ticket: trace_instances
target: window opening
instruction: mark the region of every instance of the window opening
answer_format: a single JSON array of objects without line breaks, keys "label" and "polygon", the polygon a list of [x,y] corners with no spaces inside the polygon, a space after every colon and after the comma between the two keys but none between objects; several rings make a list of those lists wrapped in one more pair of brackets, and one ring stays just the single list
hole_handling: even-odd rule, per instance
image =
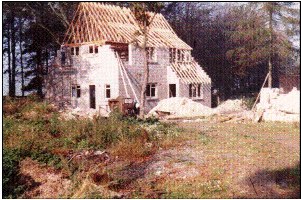
[{"label": "window opening", "polygon": [[105,85],[105,98],[111,98],[110,85]]},{"label": "window opening", "polygon": [[148,84],[146,87],[146,97],[155,97],[156,95],[156,84]]},{"label": "window opening", "polygon": [[171,63],[174,63],[176,59],[176,49],[174,48],[170,48],[169,51],[169,59]]},{"label": "window opening", "polygon": [[76,53],[76,55],[79,55],[79,47],[78,45],[75,49]]},{"label": "window opening", "polygon": [[72,97],[75,97],[76,95],[76,87],[74,86],[72,86],[72,90],[71,94],[72,92]]},{"label": "window opening", "polygon": [[201,84],[189,84],[189,97],[195,98],[200,97],[201,99],[202,95]]},{"label": "window opening", "polygon": [[176,97],[176,84],[169,84],[169,97]]},{"label": "window opening", "polygon": [[72,92],[71,90],[72,96],[73,97],[80,98],[81,95],[80,86],[74,86],[76,85],[72,86]]},{"label": "window opening", "polygon": [[89,46],[89,53],[93,53],[93,48],[94,50],[93,46]]},{"label": "window opening", "polygon": [[95,109],[96,107],[96,100],[95,89],[95,85],[89,85],[90,99],[90,108],[91,108]]},{"label": "window opening", "polygon": [[65,65],[66,59],[66,53],[65,52],[61,52],[61,64],[64,65]]}]

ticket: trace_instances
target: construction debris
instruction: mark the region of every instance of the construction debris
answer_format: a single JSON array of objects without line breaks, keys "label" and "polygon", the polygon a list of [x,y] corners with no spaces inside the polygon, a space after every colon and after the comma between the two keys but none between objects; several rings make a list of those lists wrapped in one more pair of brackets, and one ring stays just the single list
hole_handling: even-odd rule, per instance
[{"label": "construction debris", "polygon": [[256,105],[254,110],[248,110],[247,106],[243,100],[227,100],[216,108],[213,109],[205,106],[190,99],[186,98],[178,98],[178,97],[166,99],[159,102],[157,106],[152,109],[147,116],[148,117],[154,116],[163,119],[186,119],[182,122],[191,122],[191,120],[187,120],[187,118],[215,118],[215,122],[236,122],[251,121],[255,122],[266,121],[276,121],[293,122],[300,121],[300,91],[295,88],[288,94],[280,94],[280,89],[275,89],[263,88],[260,98],[260,102]]},{"label": "construction debris", "polygon": [[226,101],[215,109],[210,108],[187,98],[182,98],[176,97],[174,98],[165,99],[159,102],[157,106],[152,109],[149,113],[147,117],[153,116],[155,117],[167,119],[172,119],[181,118],[179,119],[188,118],[192,118],[197,117],[202,118],[209,117],[215,115],[219,116],[227,114],[231,114],[234,116],[227,116],[227,119],[221,121],[227,121],[237,116],[236,114],[240,115],[248,109],[242,100],[230,100]]},{"label": "construction debris", "polygon": [[291,122],[300,121],[300,91],[295,88],[289,93],[287,94],[280,94],[280,93],[279,89],[275,88],[271,89],[267,88],[263,88],[262,93],[261,91],[260,103],[257,104],[255,108],[255,112],[257,113],[257,117],[255,120],[256,122],[261,120],[266,121],[278,121]]},{"label": "construction debris", "polygon": [[242,100],[237,99],[235,100],[228,100],[224,102],[216,108],[215,107],[215,112],[221,114],[226,114],[236,112],[240,112],[248,109],[244,101]]},{"label": "construction debris", "polygon": [[166,119],[184,118],[191,117],[204,117],[209,116],[213,114],[213,110],[210,108],[205,106],[200,103],[194,102],[193,100],[186,98],[172,97],[174,98],[163,99],[165,100],[160,101],[156,107],[155,107],[148,113],[147,117],[152,117],[150,116],[159,117],[163,117]]},{"label": "construction debris", "polygon": [[69,108],[60,111],[60,119],[65,120],[76,119],[80,118],[84,118],[93,119],[93,117],[98,116],[104,117],[108,117],[110,112],[104,109],[97,110],[91,109],[84,110],[77,107],[78,108],[73,109]]}]

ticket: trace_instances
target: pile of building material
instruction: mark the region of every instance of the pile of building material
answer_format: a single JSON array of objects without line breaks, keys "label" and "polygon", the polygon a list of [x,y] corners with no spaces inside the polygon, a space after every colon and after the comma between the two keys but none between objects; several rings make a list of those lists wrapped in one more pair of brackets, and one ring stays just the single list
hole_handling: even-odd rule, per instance
[{"label": "pile of building material", "polygon": [[243,100],[235,99],[237,100],[228,100],[224,102],[216,108],[215,109],[216,114],[229,114],[235,112],[240,112],[244,111],[248,109],[247,106]]},{"label": "pile of building material", "polygon": [[214,108],[216,117],[215,120],[217,122],[238,122],[249,121],[253,119],[254,115],[254,114],[252,111],[248,110],[246,103],[242,100],[240,99],[236,99],[234,100],[228,100],[224,102],[216,108],[215,109]]},{"label": "pile of building material", "polygon": [[300,121],[300,91],[295,88],[293,88],[293,90],[287,94],[281,94],[279,90],[280,89],[274,88],[271,89],[267,88],[263,88],[261,92],[260,101],[255,107],[255,111],[257,115],[256,119],[253,120],[258,121],[276,121],[293,122]]},{"label": "pile of building material", "polygon": [[197,117],[201,118],[208,117],[215,115],[219,116],[224,115],[231,115],[229,120],[235,117],[242,117],[243,113],[247,111],[247,107],[242,100],[230,100],[226,101],[216,108],[214,109],[208,107],[187,98],[182,98],[177,97],[173,98],[165,99],[159,102],[157,106],[152,109],[148,114],[147,117],[152,116],[167,119],[174,119],[193,118]]},{"label": "pile of building material", "polygon": [[168,119],[184,118],[197,117],[204,117],[209,116],[213,114],[213,110],[210,108],[205,106],[200,103],[194,102],[192,99],[175,97],[171,98],[165,99],[159,102],[157,106],[152,109],[148,114],[147,117],[151,117],[151,116]]},{"label": "pile of building material", "polygon": [[213,119],[217,122],[238,122],[251,121],[255,122],[264,121],[278,121],[291,122],[300,121],[300,91],[294,88],[289,94],[280,94],[279,89],[273,89],[263,88],[260,97],[260,102],[256,105],[254,110],[248,110],[246,105],[243,100],[228,100],[224,102],[216,108],[213,109],[205,106],[190,99],[186,98],[171,98],[160,101],[157,106],[152,109],[148,114],[147,117],[154,116],[163,119],[176,119],[199,118],[209,118]]}]

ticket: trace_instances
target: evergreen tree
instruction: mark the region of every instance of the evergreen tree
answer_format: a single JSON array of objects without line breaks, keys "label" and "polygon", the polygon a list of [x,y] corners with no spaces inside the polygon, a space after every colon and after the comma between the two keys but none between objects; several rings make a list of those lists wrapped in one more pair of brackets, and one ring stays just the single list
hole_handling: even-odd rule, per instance
[{"label": "evergreen tree", "polygon": [[[236,20],[233,22],[234,32],[230,33],[232,42],[237,45],[235,47],[227,52],[228,58],[231,58],[237,71],[241,73],[245,72],[247,68],[262,64],[268,64],[269,79],[268,80],[268,87],[272,88],[272,73],[274,78],[277,78],[277,74],[278,68],[282,61],[291,56],[294,50],[292,42],[290,40],[288,33],[292,32],[295,27],[296,22],[298,21],[296,17],[298,12],[297,10],[289,8],[289,4],[278,2],[265,2],[261,3],[251,3],[247,5],[244,5],[233,11]],[[274,84],[278,83],[274,80]]]}]

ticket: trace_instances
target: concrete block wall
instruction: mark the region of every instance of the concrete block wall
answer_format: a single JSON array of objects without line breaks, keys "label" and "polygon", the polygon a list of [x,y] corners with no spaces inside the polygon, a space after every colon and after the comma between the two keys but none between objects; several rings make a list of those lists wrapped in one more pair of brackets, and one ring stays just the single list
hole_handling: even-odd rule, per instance
[{"label": "concrete block wall", "polygon": [[[126,96],[124,85],[124,80],[126,85],[129,97],[136,99],[132,89],[133,88],[138,99],[140,102],[141,84],[143,82],[144,64],[144,60],[141,48],[129,45],[129,61],[124,63],[125,70],[127,71],[123,78],[117,60],[113,51],[108,44],[99,48],[98,54],[89,54],[89,45],[80,46],[80,56],[72,56],[72,63],[76,71],[71,80],[73,80],[72,84],[65,78],[59,75],[57,71],[51,87],[47,93],[48,96],[57,101],[61,101],[65,99],[64,95],[71,95],[71,84],[79,85],[81,90],[81,98],[72,98],[72,103],[73,107],[79,107],[82,109],[90,109],[89,85],[95,85],[96,95],[96,108],[101,107],[108,110],[108,99],[105,99],[105,85],[108,84],[111,86],[111,98],[116,98],[119,96]],[[177,84],[177,97],[185,97],[189,98],[189,86],[185,84],[175,76],[175,73],[170,69],[168,69],[169,63],[169,48],[157,48],[157,57],[156,62],[149,63],[150,74],[149,75],[149,83],[156,83],[157,97],[153,98],[147,99],[146,104],[146,110],[147,112],[157,105],[157,103],[161,100],[169,97],[169,84]],[[211,107],[211,85],[204,86],[203,95],[203,99],[196,100],[205,105]],[[60,52],[56,60],[59,64],[61,57],[60,59]],[[131,80],[132,88],[129,82],[128,78]]]},{"label": "concrete block wall", "polygon": [[[203,105],[209,107],[211,107],[211,84],[207,83],[209,84],[202,84],[203,98],[199,98],[193,99],[195,101],[202,104]],[[180,80],[179,89],[180,92],[179,93],[180,97],[185,97],[190,98],[189,95],[189,85],[185,84],[182,80]]]},{"label": "concrete block wall", "polygon": [[[149,83],[156,83],[157,97],[155,98],[147,98],[146,105],[146,110],[147,112],[157,105],[158,102],[163,99],[168,98],[168,94],[167,71],[167,67],[169,63],[169,52],[167,48],[157,48],[156,51],[156,62],[149,62]],[[125,63],[125,67],[128,74],[130,78],[137,97],[140,102],[141,100],[140,96],[141,90],[141,85],[143,81],[145,63],[142,52],[142,49],[134,46],[130,45],[129,50],[130,48],[130,58],[129,62]],[[121,95],[126,96],[125,90],[123,84],[121,73],[119,75],[119,86]],[[126,79],[127,84],[126,84],[128,92],[133,99],[134,97],[132,90],[129,83],[124,74],[124,78]]]}]

